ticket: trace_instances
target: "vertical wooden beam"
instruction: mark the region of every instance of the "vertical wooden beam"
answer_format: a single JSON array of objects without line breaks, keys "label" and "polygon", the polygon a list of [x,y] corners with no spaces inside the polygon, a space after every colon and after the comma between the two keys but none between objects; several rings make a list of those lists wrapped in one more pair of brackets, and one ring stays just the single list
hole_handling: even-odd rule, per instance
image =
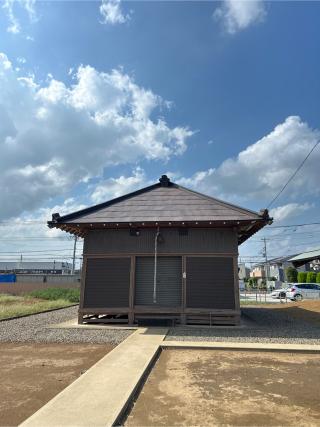
[{"label": "vertical wooden beam", "polygon": [[131,257],[130,282],[129,291],[129,306],[128,321],[129,325],[133,325],[134,323],[134,305],[135,285],[135,262],[136,258],[133,254]]},{"label": "vertical wooden beam", "polygon": [[186,323],[186,316],[185,312],[186,304],[186,278],[184,277],[186,274],[186,257],[184,254],[182,257],[182,310],[180,322],[183,325],[187,324]]},{"label": "vertical wooden beam", "polygon": [[239,288],[238,269],[238,257],[239,256],[235,255],[233,257],[234,276],[234,287],[235,305],[235,310],[240,311],[240,293]]},{"label": "vertical wooden beam", "polygon": [[84,296],[86,281],[87,262],[87,258],[86,255],[83,255],[83,259],[82,270],[81,279],[80,298],[79,307],[78,320],[78,324],[84,323],[83,322],[83,315],[79,312],[81,312],[81,309],[85,308],[84,305]]}]

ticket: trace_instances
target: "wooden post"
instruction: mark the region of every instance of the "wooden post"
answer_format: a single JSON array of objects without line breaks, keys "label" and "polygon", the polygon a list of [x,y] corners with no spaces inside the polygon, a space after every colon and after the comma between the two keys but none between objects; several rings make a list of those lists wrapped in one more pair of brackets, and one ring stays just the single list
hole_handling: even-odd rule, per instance
[{"label": "wooden post", "polygon": [[187,322],[187,317],[185,313],[186,303],[186,257],[184,254],[182,257],[182,312],[180,317],[180,321],[181,325],[185,325]]},{"label": "wooden post", "polygon": [[86,278],[87,262],[87,258],[84,254],[83,256],[83,261],[81,279],[80,298],[78,316],[78,324],[82,324],[83,322],[83,316],[84,315],[80,314],[82,308],[83,310],[84,306],[84,302],[85,282]]},{"label": "wooden post", "polygon": [[234,290],[235,304],[235,308],[236,310],[240,310],[240,296],[239,285],[238,272],[238,268],[237,255],[234,255],[233,258],[234,276]]},{"label": "wooden post", "polygon": [[128,324],[133,326],[134,322],[134,303],[135,283],[135,256],[131,256],[131,262],[130,277],[129,296],[129,305],[128,320]]}]

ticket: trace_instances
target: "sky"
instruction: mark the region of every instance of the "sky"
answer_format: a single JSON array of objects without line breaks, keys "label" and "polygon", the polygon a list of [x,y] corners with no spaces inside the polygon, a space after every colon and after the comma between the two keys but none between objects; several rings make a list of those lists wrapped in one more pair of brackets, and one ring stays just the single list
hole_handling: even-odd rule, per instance
[{"label": "sky", "polygon": [[[64,214],[122,195],[155,182],[164,172],[175,182],[204,193],[256,211],[266,207],[320,138],[319,106],[320,92],[320,2],[267,2],[260,0],[187,1],[64,1],[4,0],[0,5],[0,260],[37,259],[69,260],[72,254],[73,240],[60,230],[49,230],[45,225],[54,211]],[[258,233],[239,248],[241,259],[253,262],[260,259],[263,245],[262,238],[266,237],[269,258],[320,248],[320,225],[280,228],[280,226],[320,222],[319,213],[320,144],[287,188],[270,208],[275,223]],[[78,243],[77,258],[81,257],[82,245]]]}]

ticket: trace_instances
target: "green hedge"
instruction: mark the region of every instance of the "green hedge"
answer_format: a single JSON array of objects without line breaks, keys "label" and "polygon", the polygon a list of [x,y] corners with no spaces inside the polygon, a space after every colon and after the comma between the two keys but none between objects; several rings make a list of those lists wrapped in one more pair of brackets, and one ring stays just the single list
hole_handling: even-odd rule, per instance
[{"label": "green hedge", "polygon": [[307,283],[315,283],[316,281],[316,272],[308,272],[307,275]]},{"label": "green hedge", "polygon": [[37,298],[48,300],[65,300],[71,302],[78,303],[80,299],[80,289],[74,289],[68,288],[70,289],[62,288],[46,288],[48,289],[36,290],[31,292],[27,295]]},{"label": "green hedge", "polygon": [[298,272],[298,283],[306,283],[307,276],[307,272]]},{"label": "green hedge", "polygon": [[320,285],[320,272],[317,273],[316,283],[319,283]]}]

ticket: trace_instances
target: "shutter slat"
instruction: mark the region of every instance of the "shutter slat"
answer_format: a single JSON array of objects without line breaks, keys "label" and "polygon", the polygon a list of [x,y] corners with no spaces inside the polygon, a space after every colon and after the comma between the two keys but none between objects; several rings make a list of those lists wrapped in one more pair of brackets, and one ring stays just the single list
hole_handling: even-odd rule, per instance
[{"label": "shutter slat", "polygon": [[188,308],[201,308],[224,309],[234,309],[235,305],[233,259],[230,257],[187,257],[186,262],[187,277],[186,286],[186,303]]},{"label": "shutter slat", "polygon": [[182,261],[181,257],[165,257],[159,256],[157,259],[157,303],[153,302],[154,268],[154,257],[136,257],[136,272],[135,295],[135,305],[142,305],[158,306],[171,307],[177,307],[181,306],[182,283]]},{"label": "shutter slat", "polygon": [[130,268],[131,262],[130,258],[106,258],[96,259],[90,258],[87,260],[85,289],[84,296],[84,308],[127,307],[129,306],[129,295],[130,273]]}]

